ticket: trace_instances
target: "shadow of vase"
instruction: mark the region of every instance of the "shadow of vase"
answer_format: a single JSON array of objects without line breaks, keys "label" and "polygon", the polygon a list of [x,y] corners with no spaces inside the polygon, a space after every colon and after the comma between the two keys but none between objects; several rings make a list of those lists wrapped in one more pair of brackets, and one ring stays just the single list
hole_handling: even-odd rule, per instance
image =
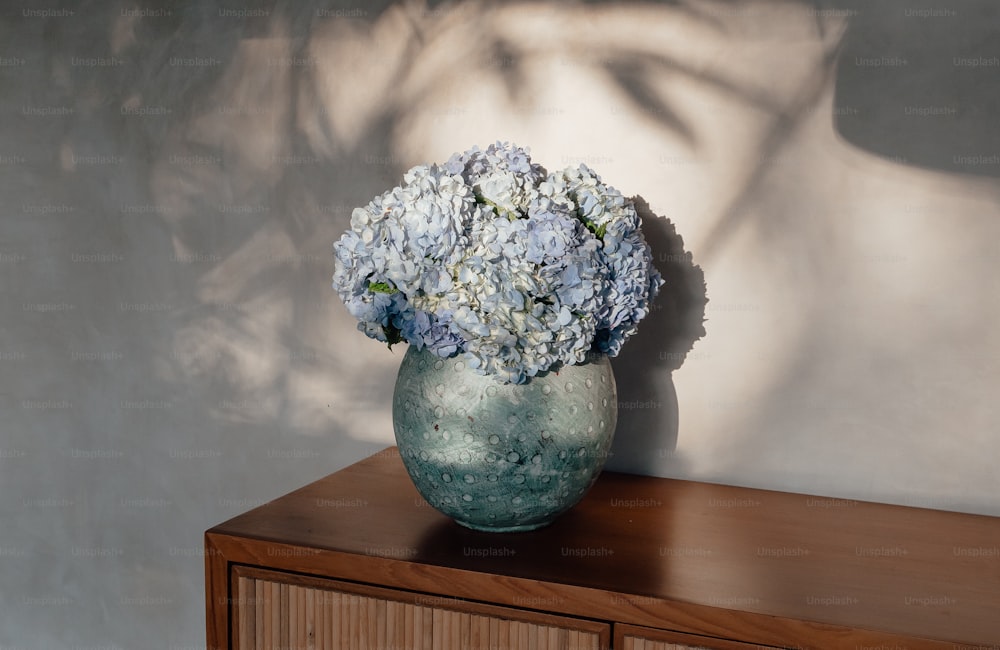
[{"label": "shadow of vase", "polygon": [[683,240],[669,219],[657,216],[642,197],[633,197],[646,239],[652,249],[654,262],[665,281],[646,318],[641,322],[635,335],[629,339],[618,356],[612,360],[618,389],[619,411],[615,439],[606,470],[637,474],[662,473],[674,457],[679,427],[679,413],[672,373],[682,365],[694,343],[705,334],[704,323],[705,306],[708,301],[703,271],[692,261],[692,254],[685,250]]}]

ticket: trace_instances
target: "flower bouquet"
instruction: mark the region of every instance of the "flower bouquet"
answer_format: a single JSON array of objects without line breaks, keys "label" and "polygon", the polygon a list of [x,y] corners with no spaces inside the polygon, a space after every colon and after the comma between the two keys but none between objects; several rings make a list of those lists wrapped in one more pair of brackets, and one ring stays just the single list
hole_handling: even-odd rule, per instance
[{"label": "flower bouquet", "polygon": [[532,161],[526,148],[499,142],[482,150],[477,147],[451,157],[446,163],[412,167],[403,177],[403,183],[353,211],[350,229],[334,245],[336,261],[333,286],[365,334],[391,345],[402,341],[442,358],[458,357],[476,373],[493,376],[498,382],[519,384],[562,365],[583,364],[592,350],[614,357],[648,311],[663,281],[655,267],[633,203],[584,164],[551,173]]},{"label": "flower bouquet", "polygon": [[500,143],[454,155],[443,165],[416,166],[404,174],[403,182],[352,213],[351,228],[334,244],[336,263],[333,285],[364,333],[390,345],[405,341],[410,345],[401,363],[393,395],[393,425],[399,453],[419,493],[434,507],[469,528],[498,532],[530,530],[547,524],[582,498],[600,472],[610,450],[617,419],[617,387],[608,357],[616,355],[647,312],[662,283],[642,233],[635,205],[584,165],[550,173],[530,159],[528,151],[512,144]]}]

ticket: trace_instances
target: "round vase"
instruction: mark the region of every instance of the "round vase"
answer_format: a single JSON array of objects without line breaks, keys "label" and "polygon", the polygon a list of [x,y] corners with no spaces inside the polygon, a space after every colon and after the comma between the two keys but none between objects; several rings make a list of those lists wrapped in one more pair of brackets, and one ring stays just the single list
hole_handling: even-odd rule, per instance
[{"label": "round vase", "polygon": [[430,505],[470,529],[495,532],[527,531],[545,526],[582,499],[604,467],[613,438],[617,417],[617,392],[611,364],[606,355],[591,355],[587,362],[540,374],[523,384],[502,384],[492,377],[476,374],[458,358],[445,359],[410,345],[401,364],[393,394],[393,425],[400,456],[417,490]]}]

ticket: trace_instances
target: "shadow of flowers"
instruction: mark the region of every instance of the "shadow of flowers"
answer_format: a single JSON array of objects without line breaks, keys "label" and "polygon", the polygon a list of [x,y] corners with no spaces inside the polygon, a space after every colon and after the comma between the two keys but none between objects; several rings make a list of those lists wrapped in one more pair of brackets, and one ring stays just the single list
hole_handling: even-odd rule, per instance
[{"label": "shadow of flowers", "polygon": [[613,361],[618,389],[619,411],[616,439],[607,468],[632,473],[652,473],[662,465],[662,459],[670,457],[676,445],[679,425],[679,413],[671,373],[680,368],[696,341],[705,335],[704,321],[707,289],[702,269],[693,263],[692,254],[685,250],[683,240],[669,219],[657,216],[643,198],[634,196],[633,200],[643,223],[643,232],[653,251],[654,260],[665,282],[652,306],[651,312],[641,324],[638,331]]}]

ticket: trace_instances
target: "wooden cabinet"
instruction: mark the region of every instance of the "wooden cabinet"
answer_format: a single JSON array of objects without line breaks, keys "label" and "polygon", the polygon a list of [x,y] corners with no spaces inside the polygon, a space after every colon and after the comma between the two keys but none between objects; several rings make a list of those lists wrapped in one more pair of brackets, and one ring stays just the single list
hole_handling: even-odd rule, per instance
[{"label": "wooden cabinet", "polygon": [[545,529],[525,533],[489,534],[464,529],[428,506],[413,488],[393,447],[209,530],[206,534],[207,619],[208,647],[244,650],[271,648],[395,650],[620,648],[632,650],[806,648],[821,650],[998,650],[1000,646],[1000,518],[894,506],[606,472],[579,505]]}]

